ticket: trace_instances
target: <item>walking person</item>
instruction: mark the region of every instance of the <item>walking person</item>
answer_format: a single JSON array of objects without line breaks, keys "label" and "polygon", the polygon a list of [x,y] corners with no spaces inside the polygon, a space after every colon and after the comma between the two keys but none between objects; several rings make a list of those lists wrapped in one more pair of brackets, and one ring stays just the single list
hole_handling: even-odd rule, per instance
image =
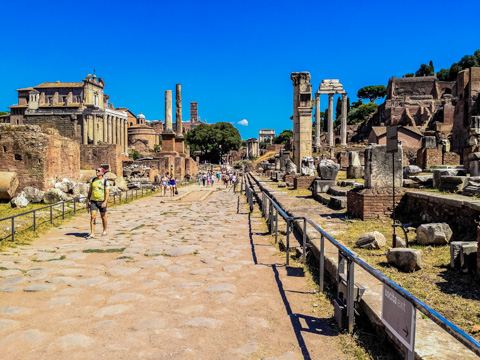
[{"label": "walking person", "polygon": [[211,187],[213,187],[215,180],[215,175],[212,173],[210,176],[210,183]]},{"label": "walking person", "polygon": [[168,173],[162,177],[161,181],[161,185],[163,189],[163,197],[165,197],[166,196],[167,186],[169,182],[168,176],[167,178]]},{"label": "walking person", "polygon": [[206,181],[206,177],[205,173],[202,173],[202,181],[204,188],[205,186]]},{"label": "walking person", "polygon": [[90,225],[91,231],[87,238],[91,239],[95,237],[95,221],[98,210],[101,216],[103,228],[102,236],[107,236],[107,219],[106,214],[107,210],[107,206],[109,195],[109,185],[108,181],[104,177],[105,169],[99,167],[96,171],[96,176],[90,182],[90,188],[87,197],[86,207],[90,209],[91,217],[90,221]]},{"label": "walking person", "polygon": [[171,196],[174,196],[176,192],[176,182],[174,177],[173,174],[172,174],[170,178],[170,184]]}]

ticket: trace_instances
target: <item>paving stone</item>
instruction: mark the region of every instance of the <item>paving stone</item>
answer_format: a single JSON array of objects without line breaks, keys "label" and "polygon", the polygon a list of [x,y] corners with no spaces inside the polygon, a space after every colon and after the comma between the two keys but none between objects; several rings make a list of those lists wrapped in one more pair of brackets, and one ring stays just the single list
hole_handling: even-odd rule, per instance
[{"label": "paving stone", "polygon": [[300,356],[293,352],[287,352],[275,357],[265,357],[261,360],[299,360],[304,358]]},{"label": "paving stone", "polygon": [[63,296],[59,296],[61,297],[54,297],[49,300],[48,303],[49,306],[62,306],[71,305],[74,301],[78,299],[77,297]]},{"label": "paving stone", "polygon": [[111,276],[129,276],[134,274],[141,270],[140,268],[126,267],[113,267],[115,268],[111,268],[108,272]]},{"label": "paving stone", "polygon": [[27,279],[23,276],[16,276],[18,277],[13,277],[7,278],[2,281],[2,285],[15,285],[20,284],[26,281]]},{"label": "paving stone", "polygon": [[205,259],[201,261],[203,262],[201,263],[204,263],[208,265],[216,265],[221,264],[221,262],[217,260],[213,259]]},{"label": "paving stone", "polygon": [[13,270],[6,270],[0,271],[0,277],[4,277],[3,278],[14,276],[21,275],[23,274],[21,270],[15,269],[11,269]]},{"label": "paving stone", "polygon": [[128,281],[114,281],[116,282],[111,282],[100,285],[99,287],[103,289],[110,290],[119,291],[124,288],[126,287],[130,287],[129,283],[130,284],[132,284]]},{"label": "paving stone", "polygon": [[67,288],[55,293],[59,296],[63,296],[74,295],[81,293],[83,290],[84,289],[77,288]]},{"label": "paving stone", "polygon": [[217,328],[221,326],[222,322],[221,320],[213,319],[215,318],[200,317],[196,317],[186,321],[181,324],[181,327],[191,327],[212,328]]},{"label": "paving stone", "polygon": [[78,252],[74,252],[76,253],[71,253],[67,255],[66,254],[66,259],[71,260],[83,260],[87,258],[89,254],[88,253]]},{"label": "paving stone", "polygon": [[234,293],[237,290],[235,285],[227,283],[217,283],[219,284],[214,284],[209,286],[206,288],[206,292],[210,294],[226,292]]},{"label": "paving stone", "polygon": [[189,273],[192,275],[201,275],[208,274],[214,271],[214,269],[212,268],[202,268],[200,269],[194,270]]},{"label": "paving stone", "polygon": [[203,287],[203,283],[199,282],[187,282],[183,283],[177,284],[174,286],[181,288],[198,288]]},{"label": "paving stone", "polygon": [[27,271],[26,271],[25,275],[32,277],[45,276],[46,276],[53,270],[49,269],[39,268],[35,268]]},{"label": "paving stone", "polygon": [[0,292],[12,293],[18,291],[22,289],[22,287],[16,286],[2,286],[4,287],[0,287]]},{"label": "paving stone", "polygon": [[34,292],[51,291],[55,290],[55,286],[52,284],[41,283],[39,284],[35,284],[29,285],[24,288],[24,292]]},{"label": "paving stone", "polygon": [[200,248],[199,246],[191,245],[185,245],[183,246],[177,246],[166,250],[165,253],[168,256],[176,257],[186,255],[192,254]]},{"label": "paving stone", "polygon": [[17,328],[20,326],[20,322],[15,320],[7,319],[0,319],[0,333],[5,333],[10,332],[16,328]]},{"label": "paving stone", "polygon": [[226,272],[234,272],[238,271],[242,269],[242,266],[238,264],[235,264],[231,265],[227,265],[223,267],[223,270]]},{"label": "paving stone", "polygon": [[119,305],[115,305],[104,307],[94,312],[93,315],[96,317],[100,317],[117,315],[122,313],[126,311],[131,307],[127,305],[117,304]]},{"label": "paving stone", "polygon": [[234,353],[242,354],[246,355],[248,354],[252,354],[258,351],[259,347],[257,343],[248,343],[231,351]]},{"label": "paving stone", "polygon": [[167,268],[167,271],[171,273],[182,273],[188,271],[188,268],[182,266],[174,265]]},{"label": "paving stone", "polygon": [[55,253],[39,253],[34,256],[34,260],[39,261],[46,261],[59,260],[65,254]]},{"label": "paving stone", "polygon": [[0,307],[0,314],[6,316],[11,316],[19,314],[24,311],[24,309],[19,307],[7,306],[5,307]]},{"label": "paving stone", "polygon": [[110,279],[104,276],[99,276],[95,277],[78,280],[72,283],[71,286],[74,287],[85,287],[98,285],[106,282]]},{"label": "paving stone", "polygon": [[51,278],[46,280],[47,283],[58,284],[70,284],[78,280],[77,279],[72,277],[70,277],[60,276],[58,277]]},{"label": "paving stone", "polygon": [[200,313],[204,311],[205,306],[200,304],[196,305],[192,305],[184,308],[176,309],[175,312],[178,313],[185,315],[190,315],[193,313]]},{"label": "paving stone", "polygon": [[88,276],[84,273],[86,273],[86,270],[84,269],[70,269],[66,268],[68,269],[56,269],[54,273],[60,276]]},{"label": "paving stone", "polygon": [[64,336],[59,339],[59,342],[61,346],[64,350],[69,350],[75,348],[87,348],[94,344],[94,339],[85,335],[76,333],[72,333],[74,334],[69,334]]},{"label": "paving stone", "polygon": [[108,304],[115,303],[119,303],[135,301],[141,300],[145,298],[143,295],[135,293],[121,293],[113,296],[109,298],[107,302]]},{"label": "paving stone", "polygon": [[166,327],[167,325],[164,319],[160,318],[154,318],[150,319],[146,319],[138,322],[134,325],[134,329],[139,331],[144,330],[162,329]]},{"label": "paving stone", "polygon": [[0,345],[13,345],[17,347],[28,346],[28,347],[40,345],[46,338],[46,333],[41,332],[36,329],[31,329],[29,330],[19,331],[8,335],[0,341]]}]

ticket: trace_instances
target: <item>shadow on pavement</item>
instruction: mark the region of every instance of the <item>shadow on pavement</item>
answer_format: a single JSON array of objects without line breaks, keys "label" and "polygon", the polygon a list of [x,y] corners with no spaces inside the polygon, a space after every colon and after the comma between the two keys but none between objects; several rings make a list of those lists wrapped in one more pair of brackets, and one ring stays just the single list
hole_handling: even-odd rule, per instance
[{"label": "shadow on pavement", "polygon": [[84,238],[90,234],[87,232],[82,233],[78,232],[79,233],[75,232],[73,233],[67,233],[64,235],[68,236],[72,236]]}]

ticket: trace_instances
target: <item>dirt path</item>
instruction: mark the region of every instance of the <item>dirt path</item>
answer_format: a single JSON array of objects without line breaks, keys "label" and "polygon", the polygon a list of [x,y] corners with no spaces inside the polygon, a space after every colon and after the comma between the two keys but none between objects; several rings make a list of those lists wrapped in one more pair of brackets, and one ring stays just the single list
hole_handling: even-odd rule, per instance
[{"label": "dirt path", "polygon": [[216,186],[212,190],[195,185],[180,191],[193,191],[180,200],[155,196],[146,198],[109,210],[109,236],[86,241],[82,236],[88,232],[88,215],[81,215],[62,227],[49,231],[31,246],[23,246],[0,255],[0,359],[6,359],[304,359],[342,359],[337,340],[326,321],[315,318],[311,305],[311,291],[300,272],[288,274],[274,247],[270,246],[271,237],[265,234],[265,225],[257,213],[248,215],[243,198]]}]

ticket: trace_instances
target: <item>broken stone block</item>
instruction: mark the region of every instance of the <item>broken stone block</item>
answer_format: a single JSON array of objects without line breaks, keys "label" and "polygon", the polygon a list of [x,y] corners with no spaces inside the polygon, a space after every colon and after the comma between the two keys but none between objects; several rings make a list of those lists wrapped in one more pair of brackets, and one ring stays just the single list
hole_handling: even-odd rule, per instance
[{"label": "broken stone block", "polygon": [[470,243],[472,244],[462,246],[460,252],[460,269],[465,273],[472,272],[476,272],[477,262],[477,250],[478,246],[477,243]]},{"label": "broken stone block", "polygon": [[333,209],[339,210],[343,209],[347,207],[347,198],[342,196],[331,196],[327,206]]},{"label": "broken stone block", "polygon": [[64,178],[61,182],[57,182],[55,185],[55,187],[65,193],[70,193],[73,188],[75,184],[75,183],[69,180]]},{"label": "broken stone block", "polygon": [[340,165],[329,159],[324,159],[319,162],[317,169],[320,179],[325,180],[335,180],[339,170],[340,170]]},{"label": "broken stone block", "polygon": [[365,249],[379,249],[386,244],[386,240],[384,235],[377,231],[373,231],[375,232],[367,232],[361,235],[355,243],[356,246]]},{"label": "broken stone block", "polygon": [[465,176],[441,176],[440,181],[439,190],[442,191],[455,192],[462,191],[467,184],[469,179]]},{"label": "broken stone block", "polygon": [[410,166],[405,166],[403,169],[403,174],[404,178],[408,178],[411,175],[416,175],[422,172],[422,170],[419,166],[413,165],[408,165]]},{"label": "broken stone block", "polygon": [[12,172],[0,172],[0,199],[10,200],[13,196],[15,193],[19,184],[19,182],[16,173]]},{"label": "broken stone block", "polygon": [[350,179],[359,179],[363,178],[364,174],[364,171],[362,166],[349,166],[347,169],[347,178]]},{"label": "broken stone block", "polygon": [[40,190],[33,187],[24,187],[23,191],[27,200],[32,203],[42,203],[45,192]]},{"label": "broken stone block", "polygon": [[475,153],[471,153],[468,155],[470,175],[473,176],[479,176],[480,174],[480,152],[473,152]]},{"label": "broken stone block", "polygon": [[303,157],[301,165],[301,175],[308,176],[315,176],[315,170],[314,161],[313,157]]},{"label": "broken stone block", "polygon": [[392,248],[387,251],[387,262],[405,272],[410,272],[422,269],[424,266],[424,256],[422,250],[417,249],[405,248]]},{"label": "broken stone block", "polygon": [[462,246],[465,246],[471,244],[472,242],[455,241],[450,243],[450,267],[455,270],[460,268],[460,254]]},{"label": "broken stone block", "polygon": [[90,185],[85,183],[77,183],[79,184],[75,184],[72,191],[74,196],[77,197],[84,197],[88,196]]},{"label": "broken stone block", "polygon": [[359,157],[359,153],[356,151],[352,151],[348,153],[349,167],[357,167],[361,166],[361,163]]},{"label": "broken stone block", "polygon": [[314,195],[320,193],[327,193],[330,188],[336,185],[336,181],[334,180],[324,180],[316,178],[313,183],[313,193]]},{"label": "broken stone block", "polygon": [[397,236],[396,237],[396,246],[394,247],[399,248],[404,248],[406,247],[406,243],[401,237]]},{"label": "broken stone block", "polygon": [[433,182],[432,176],[430,175],[414,175],[409,178],[412,180],[423,185],[425,185],[432,184]]},{"label": "broken stone block", "polygon": [[128,187],[126,182],[124,178],[122,177],[117,177],[115,181],[115,186],[119,188],[120,190],[124,191],[128,190]]},{"label": "broken stone block", "polygon": [[416,231],[417,239],[417,243],[423,245],[443,245],[448,244],[453,234],[451,229],[449,225],[445,223],[431,223],[429,224],[424,224],[418,227]]},{"label": "broken stone block", "polygon": [[24,192],[22,190],[22,192],[11,200],[11,205],[14,209],[16,207],[21,208],[25,208],[29,203],[28,199],[26,197]]},{"label": "broken stone block", "polygon": [[454,176],[458,175],[458,171],[455,169],[434,169],[433,172],[433,187],[435,188],[439,188],[440,186],[441,177],[444,176]]},{"label": "broken stone block", "polygon": [[435,136],[424,136],[422,139],[422,148],[426,148],[433,149],[437,147],[436,138]]},{"label": "broken stone block", "polygon": [[56,202],[67,200],[68,198],[67,194],[57,188],[53,188],[55,189],[48,189],[45,193],[43,200],[44,203],[49,204],[58,203]]}]

